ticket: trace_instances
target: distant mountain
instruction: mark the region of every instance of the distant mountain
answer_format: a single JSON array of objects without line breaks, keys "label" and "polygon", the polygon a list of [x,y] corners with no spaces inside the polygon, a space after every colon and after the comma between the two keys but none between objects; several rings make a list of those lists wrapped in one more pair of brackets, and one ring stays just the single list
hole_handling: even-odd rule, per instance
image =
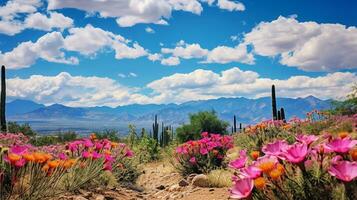
[{"label": "distant mountain", "polygon": [[43,104],[39,104],[32,101],[26,100],[22,100],[18,99],[16,100],[15,100],[6,104],[6,115],[9,116],[17,115],[22,114],[33,111],[37,109],[45,107]]},{"label": "distant mountain", "polygon": [[[200,111],[215,110],[221,119],[231,122],[235,114],[239,123],[248,124],[254,123],[271,118],[271,99],[266,97],[255,99],[242,98],[223,98],[207,100],[191,101],[180,104],[150,104],[144,105],[136,104],[124,106],[119,106],[115,108],[107,107],[70,107],[58,104],[47,106],[30,101],[20,100],[16,100],[7,104],[7,115],[9,120],[24,122],[28,122],[39,130],[44,130],[72,129],[82,129],[95,128],[99,129],[108,128],[114,128],[126,131],[128,124],[134,124],[139,128],[143,127],[150,128],[156,113],[160,121],[177,127],[179,125],[187,122],[189,118],[189,114]],[[314,109],[320,110],[329,108],[331,104],[331,100],[321,100],[313,96],[309,96],[304,98],[277,98],[278,108],[284,107],[287,119],[293,116],[304,118],[306,113]]]}]

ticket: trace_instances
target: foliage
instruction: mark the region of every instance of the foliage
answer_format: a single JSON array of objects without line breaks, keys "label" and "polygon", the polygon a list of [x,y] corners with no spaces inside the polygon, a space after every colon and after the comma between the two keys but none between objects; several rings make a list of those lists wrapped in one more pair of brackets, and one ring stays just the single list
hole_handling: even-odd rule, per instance
[{"label": "foliage", "polygon": [[119,136],[119,132],[117,130],[113,129],[104,129],[106,130],[98,131],[94,131],[93,134],[95,134],[98,139],[106,139],[117,142],[120,142],[121,140]]},{"label": "foliage", "polygon": [[140,163],[147,163],[153,161],[158,160],[160,156],[160,150],[159,146],[154,138],[149,137],[145,134],[138,142],[137,145],[133,147],[134,151],[136,152],[136,156]]},{"label": "foliage", "polygon": [[189,141],[177,147],[176,150],[174,165],[181,173],[185,175],[193,173],[207,173],[213,170],[218,168],[225,167],[224,161],[225,159],[227,150],[233,147],[233,140],[231,136],[222,136],[218,134],[209,134],[205,131],[202,135],[202,139],[194,141]]},{"label": "foliage", "polygon": [[200,138],[200,133],[205,132],[222,134],[226,134],[227,132],[228,123],[219,119],[214,111],[202,111],[204,112],[199,112],[195,114],[190,114],[190,123],[181,126],[176,129],[177,140],[182,143],[191,140],[196,140]]},{"label": "foliage", "polygon": [[69,131],[67,132],[60,132],[53,135],[44,135],[38,136],[40,135],[31,138],[30,143],[36,146],[54,145],[55,144],[69,142],[74,140],[77,139],[77,135],[75,132]]},{"label": "foliage", "polygon": [[[130,160],[133,155],[132,151],[124,144],[113,142],[107,139],[97,139],[95,135],[91,135],[90,139],[86,138],[81,139],[62,144],[35,147],[28,143],[29,141],[28,137],[21,134],[14,134],[8,133],[6,134],[0,134],[0,140],[1,144],[0,149],[0,199],[48,199],[61,193],[68,191],[74,191],[88,184],[89,182],[102,175],[104,171],[113,171],[116,173],[117,168],[121,162]],[[133,166],[126,164],[127,168],[132,167],[131,171],[134,171]]]},{"label": "foliage", "polygon": [[[235,171],[233,178],[235,183],[231,190],[231,198],[242,199],[250,196],[254,199],[299,199],[303,200],[307,199],[311,200],[318,199],[357,199],[357,149],[353,147],[357,145],[357,140],[353,140],[354,134],[343,132],[337,137],[327,134],[319,136],[299,134],[295,136],[294,142],[289,142],[284,139],[275,139],[269,143],[265,143],[261,148],[255,149],[241,150],[238,158],[229,164]],[[250,152],[250,160],[247,155],[246,152]]]},{"label": "foliage", "polygon": [[8,122],[7,127],[8,125],[8,131],[11,133],[21,133],[27,136],[31,136],[30,137],[37,135],[37,133],[33,130],[32,129],[28,123],[20,124],[19,124],[16,122]]},{"label": "foliage", "polygon": [[333,101],[333,107],[330,111],[332,114],[337,115],[350,115],[357,114],[357,83],[352,87],[352,91],[348,96],[347,94],[347,99],[343,101]]}]

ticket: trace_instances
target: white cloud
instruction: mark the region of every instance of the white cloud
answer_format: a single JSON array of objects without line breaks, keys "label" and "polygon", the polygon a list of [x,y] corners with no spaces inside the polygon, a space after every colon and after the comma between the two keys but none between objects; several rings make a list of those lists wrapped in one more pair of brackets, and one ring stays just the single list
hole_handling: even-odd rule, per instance
[{"label": "white cloud", "polygon": [[186,59],[197,58],[201,58],[207,55],[209,50],[201,48],[202,47],[198,44],[188,44],[181,40],[174,49],[164,48],[161,49],[161,52],[165,54],[171,54],[175,57],[178,57]]},{"label": "white cloud", "polygon": [[244,11],[245,9],[245,8],[244,4],[243,4],[239,2],[228,0],[218,0],[217,5],[219,8],[224,9],[231,11]]},{"label": "white cloud", "polygon": [[59,13],[53,12],[48,12],[49,16],[36,12],[43,3],[39,0],[12,0],[7,2],[4,6],[0,7],[0,33],[8,35],[14,35],[26,29],[35,29],[39,30],[50,31],[54,29],[60,29],[61,31],[72,26],[74,20]]},{"label": "white cloud", "polygon": [[57,32],[53,32],[45,35],[38,39],[35,43],[28,41],[29,42],[24,42],[20,44],[11,51],[4,54],[0,53],[0,62],[6,65],[8,68],[13,69],[28,67],[33,64],[34,64],[37,59],[41,58],[47,61],[52,62],[70,64],[78,64],[78,58],[72,57],[66,58],[63,51],[64,42],[64,38],[62,37],[61,33]]},{"label": "white cloud", "polygon": [[53,62],[69,64],[78,64],[78,59],[73,57],[66,58],[65,51],[72,51],[77,52],[83,55],[94,55],[98,52],[106,48],[113,49],[115,52],[115,59],[134,59],[148,54],[146,50],[137,43],[135,42],[131,45],[130,41],[119,35],[116,35],[111,32],[105,31],[99,28],[95,28],[90,24],[82,28],[73,28],[69,29],[69,34],[64,39],[60,32],[55,32],[49,33],[41,37],[34,43],[29,41],[21,43],[10,52],[2,53],[0,51],[0,61],[10,68],[15,69],[28,67],[35,63],[37,59],[41,58],[50,62]]},{"label": "white cloud", "polygon": [[249,33],[245,34],[245,42],[251,44],[254,48],[254,53],[264,56],[280,56],[280,60],[281,64],[298,68],[307,71],[336,71],[342,69],[348,69],[357,68],[357,44],[357,27],[349,27],[339,24],[319,24],[315,22],[300,22],[293,18],[280,17],[272,22],[262,22]]},{"label": "white cloud", "polygon": [[119,77],[122,78],[136,77],[139,75],[135,74],[137,73],[131,72],[127,74],[121,73],[118,74]]},{"label": "white cloud", "polygon": [[206,61],[203,62],[208,63],[221,63],[221,64],[233,62],[239,62],[249,64],[254,64],[254,58],[253,54],[249,53],[248,53],[246,45],[242,44],[240,44],[235,47],[234,48],[225,46],[219,46],[213,49],[208,53]]},{"label": "white cloud", "polygon": [[154,62],[157,61],[158,61],[162,59],[162,55],[158,53],[153,53],[155,54],[149,54],[148,57],[149,60]]},{"label": "white cloud", "polygon": [[89,77],[77,76],[73,76],[65,72],[63,72],[55,76],[51,76],[33,75],[26,79],[16,78],[8,79],[7,90],[8,97],[21,98],[33,100],[41,103],[48,104],[59,103],[70,106],[93,106],[100,105],[115,106],[133,103],[144,103],[149,100],[147,97],[137,93],[138,89],[136,88],[131,88],[123,86],[114,80],[107,78],[93,76]]},{"label": "white cloud", "polygon": [[47,31],[51,31],[52,29],[57,28],[62,30],[73,26],[73,20],[70,18],[65,16],[60,13],[52,12],[50,12],[50,16],[48,18],[47,16],[40,13],[35,13],[28,16],[25,20],[25,27]]},{"label": "white cloud", "polygon": [[165,58],[161,60],[161,64],[164,65],[172,66],[179,65],[180,63],[180,62],[179,58],[173,56],[171,57]]},{"label": "white cloud", "polygon": [[236,35],[232,35],[231,37],[230,35],[230,39],[233,41],[236,41],[240,38]]},{"label": "white cloud", "polygon": [[152,34],[156,32],[150,27],[146,27],[145,30],[147,33],[152,33]]},{"label": "white cloud", "polygon": [[[142,0],[75,0],[77,1],[69,0],[48,0],[48,10],[53,10],[65,8],[76,8],[91,13],[98,13],[102,17],[110,17],[115,18],[119,26],[128,27],[141,23],[151,23],[165,25],[169,24],[165,21],[170,18],[173,11],[184,11],[193,13],[199,15],[203,10],[201,2],[212,4],[214,0]],[[217,3],[219,8],[231,10],[244,10],[244,4],[234,2],[232,1],[224,0]]]},{"label": "white cloud", "polygon": [[243,71],[236,67],[218,73],[208,70],[199,69],[187,74],[181,74],[179,73],[156,80],[148,84],[147,87],[153,89],[154,99],[159,103],[175,102],[178,103],[185,102],[190,100],[209,99],[223,97],[241,97],[256,98],[270,95],[270,88],[272,84],[276,85],[277,91],[281,97],[302,97],[312,95],[323,99],[334,98],[343,98],[350,90],[353,82],[357,80],[357,75],[349,72],[341,72],[331,73],[324,76],[315,77],[301,76],[293,76],[287,79],[273,79],[260,77],[256,72],[250,71]]}]

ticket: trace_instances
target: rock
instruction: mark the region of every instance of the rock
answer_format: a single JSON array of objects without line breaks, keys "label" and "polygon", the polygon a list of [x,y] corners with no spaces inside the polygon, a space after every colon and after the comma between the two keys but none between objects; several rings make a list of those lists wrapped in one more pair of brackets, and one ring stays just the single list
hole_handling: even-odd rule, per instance
[{"label": "rock", "polygon": [[189,184],[185,179],[181,179],[178,184],[179,186],[184,187],[189,185]]},{"label": "rock", "polygon": [[82,197],[84,196],[77,196],[73,198],[75,199],[73,200],[87,200],[89,199]]},{"label": "rock", "polygon": [[181,189],[181,187],[177,184],[173,185],[169,188],[168,192],[169,191],[172,192],[176,191],[180,191]]},{"label": "rock", "polygon": [[187,178],[188,183],[189,182],[192,182],[192,179],[196,176],[198,175],[196,174],[190,174]]},{"label": "rock", "polygon": [[214,188],[212,188],[208,190],[211,192],[214,191]]},{"label": "rock", "polygon": [[95,200],[105,200],[105,197],[102,195],[97,195],[95,198]]},{"label": "rock", "polygon": [[155,188],[159,190],[164,190],[165,188],[165,186],[163,185],[161,185],[159,186]]},{"label": "rock", "polygon": [[192,184],[193,186],[204,187],[208,187],[209,185],[208,178],[207,176],[203,174],[198,174],[200,175],[196,175],[192,180]]}]

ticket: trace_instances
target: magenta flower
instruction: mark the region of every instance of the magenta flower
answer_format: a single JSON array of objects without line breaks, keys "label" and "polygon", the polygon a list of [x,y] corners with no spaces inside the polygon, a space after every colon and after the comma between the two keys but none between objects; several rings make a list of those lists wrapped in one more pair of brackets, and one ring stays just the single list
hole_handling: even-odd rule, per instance
[{"label": "magenta flower", "polygon": [[112,164],[109,162],[108,162],[104,164],[104,166],[103,170],[108,171],[112,171]]},{"label": "magenta flower", "polygon": [[236,199],[241,199],[249,197],[253,189],[254,184],[253,179],[249,178],[245,178],[243,179],[237,180],[232,188],[231,190],[230,188],[230,193],[231,193],[230,197]]},{"label": "magenta flower", "polygon": [[345,182],[349,182],[356,178],[357,176],[357,162],[342,161],[338,161],[340,162],[332,163],[328,171],[332,176],[336,177],[336,178]]},{"label": "magenta flower", "polygon": [[21,167],[25,165],[26,164],[26,160],[22,158],[20,160],[16,161],[14,165],[17,167]]},{"label": "magenta flower", "polygon": [[337,164],[339,162],[343,160],[342,156],[338,155],[336,156],[335,156],[331,159],[331,163],[333,164]]},{"label": "magenta flower", "polygon": [[114,161],[114,158],[111,156],[107,154],[106,153],[104,157],[105,159],[106,164],[107,162],[111,162]]},{"label": "magenta flower", "polygon": [[191,164],[196,164],[196,158],[195,157],[191,157],[189,161]]},{"label": "magenta flower", "polygon": [[208,132],[203,132],[202,131],[201,136],[204,138],[208,137]]},{"label": "magenta flower", "polygon": [[91,147],[93,147],[93,144],[91,140],[86,138],[87,139],[83,139],[83,145],[88,148]]},{"label": "magenta flower", "polygon": [[244,167],[248,158],[246,154],[246,151],[245,150],[241,150],[239,154],[240,154],[238,158],[237,159],[232,161],[229,163],[229,167],[233,168],[234,169],[239,169]]},{"label": "magenta flower", "polygon": [[240,172],[241,172],[240,175],[241,178],[250,178],[254,179],[260,176],[262,172],[259,168],[252,165],[241,169]]},{"label": "magenta flower", "polygon": [[308,152],[308,149],[307,144],[301,143],[296,143],[292,145],[289,145],[287,149],[283,152],[283,157],[288,161],[292,163],[298,163],[303,162]]},{"label": "magenta flower", "polygon": [[68,157],[66,154],[62,153],[61,152],[58,156],[60,160],[66,160]]},{"label": "magenta flower", "polygon": [[283,151],[288,147],[288,143],[286,141],[282,140],[278,140],[273,143],[269,143],[262,147],[262,150],[264,154],[269,155],[280,157]]},{"label": "magenta flower", "polygon": [[93,160],[94,159],[98,159],[102,157],[102,155],[97,152],[93,152],[92,155]]},{"label": "magenta flower", "polygon": [[83,151],[82,153],[82,157],[87,159],[88,158],[89,158],[93,155],[87,151]]},{"label": "magenta flower", "polygon": [[127,157],[133,157],[134,154],[133,151],[129,150],[127,150],[124,156]]},{"label": "magenta flower", "polygon": [[296,140],[302,143],[304,143],[308,145],[309,145],[319,139],[318,138],[318,137],[314,135],[307,135],[301,134],[297,136],[296,135]]},{"label": "magenta flower", "polygon": [[200,153],[201,155],[205,155],[209,153],[208,152],[207,148],[201,147],[200,149]]},{"label": "magenta flower", "polygon": [[10,149],[10,152],[18,155],[22,155],[28,152],[28,146],[24,146],[14,145],[16,146],[12,146]]},{"label": "magenta flower", "polygon": [[357,144],[357,140],[352,140],[349,138],[344,138],[342,139],[338,138],[333,140],[328,143],[325,144],[325,146],[326,150],[330,150],[335,152],[338,153],[346,153]]}]

